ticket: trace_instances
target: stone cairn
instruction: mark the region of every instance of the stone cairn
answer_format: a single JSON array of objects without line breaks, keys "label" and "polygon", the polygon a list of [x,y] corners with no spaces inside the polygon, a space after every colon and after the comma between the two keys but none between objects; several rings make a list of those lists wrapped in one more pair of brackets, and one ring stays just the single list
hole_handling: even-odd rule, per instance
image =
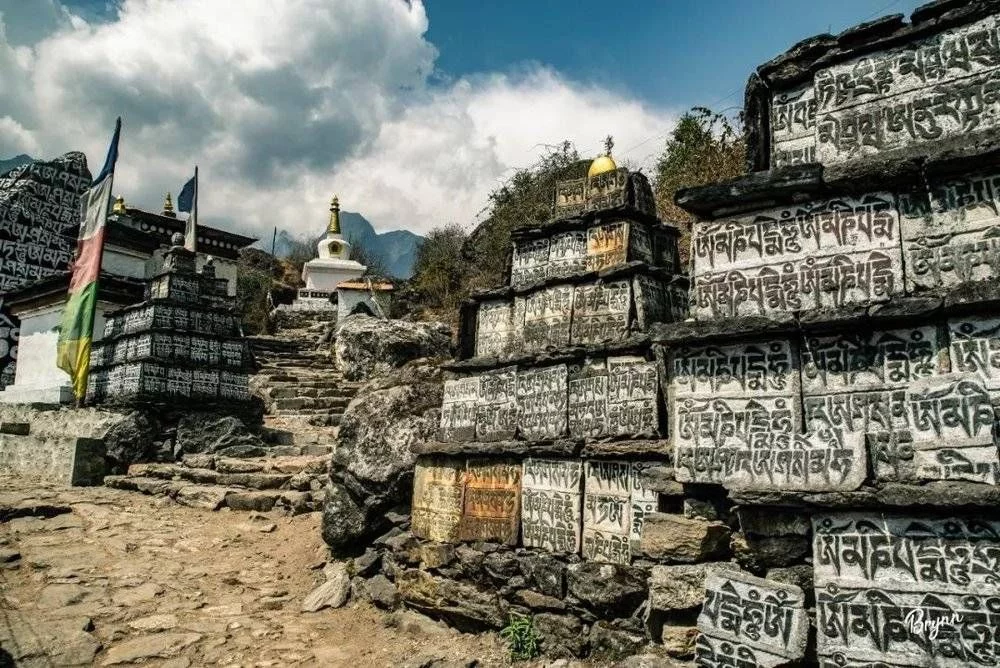
[{"label": "stone cairn", "polygon": [[478,297],[463,317],[463,358],[449,366],[438,442],[421,444],[415,472],[410,533],[387,538],[383,566],[405,603],[461,625],[504,626],[510,612],[532,615],[547,654],[628,653],[653,640],[665,653],[707,666],[999,666],[1000,657],[1000,467],[994,406],[1000,396],[1000,99],[1000,3],[947,1],[921,6],[906,23],[899,14],[803,42],[757,70],[748,83],[746,108],[752,173],[738,180],[680,191],[675,201],[700,217],[693,230],[689,320],[672,230],[653,221],[644,179],[620,170],[558,186],[555,222],[516,235],[509,286]]},{"label": "stone cairn", "polygon": [[165,256],[163,271],[148,281],[144,301],[112,313],[107,318],[102,341],[93,345],[91,356],[91,378],[88,390],[88,403],[131,403],[145,401],[155,403],[210,402],[239,404],[249,402],[248,380],[254,359],[241,333],[239,317],[227,292],[227,280],[216,278],[213,265],[209,261],[198,274],[195,269],[195,253],[183,248],[183,240],[178,233]]}]

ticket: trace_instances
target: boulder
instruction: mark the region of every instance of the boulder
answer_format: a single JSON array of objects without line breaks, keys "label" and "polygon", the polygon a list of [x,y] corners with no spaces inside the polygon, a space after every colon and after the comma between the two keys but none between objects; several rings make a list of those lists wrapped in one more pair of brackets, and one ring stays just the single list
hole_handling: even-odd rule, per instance
[{"label": "boulder", "polygon": [[541,648],[546,656],[555,658],[562,657],[582,657],[587,654],[589,647],[589,641],[583,625],[579,619],[571,615],[563,615],[547,613],[540,613],[533,616],[533,624],[535,631],[540,635]]},{"label": "boulder", "polygon": [[396,587],[388,578],[381,574],[377,574],[365,582],[363,589],[365,596],[374,606],[385,609],[395,609],[399,604],[399,595]]},{"label": "boulder", "polygon": [[692,563],[707,560],[725,553],[729,540],[730,530],[726,525],[719,522],[712,522],[664,513],[651,513],[645,517],[640,545],[640,553],[653,559],[674,563]]},{"label": "boulder", "polygon": [[[416,459],[410,448],[414,443],[431,438],[438,426],[437,414],[442,398],[441,370],[427,360],[419,360],[365,385],[347,407],[340,424],[336,451],[333,457],[331,473],[335,485],[339,485],[361,515],[360,521],[341,522],[333,511],[324,513],[324,518],[342,525],[323,530],[332,549],[353,548],[365,539],[383,531],[390,525],[391,508],[410,504],[413,468]],[[345,502],[342,496],[335,499],[339,503]]]},{"label": "boulder", "polygon": [[562,598],[565,594],[565,577],[566,565],[553,555],[545,552],[525,552],[519,555],[519,566],[522,573],[533,588],[546,595],[557,598]]},{"label": "boulder", "polygon": [[630,617],[647,596],[646,580],[641,571],[630,567],[591,562],[568,565],[566,574],[568,593],[603,617]]},{"label": "boulder", "polygon": [[182,454],[199,453],[215,453],[232,448],[263,448],[264,444],[259,435],[249,430],[244,422],[239,417],[216,412],[189,412],[180,417],[178,422],[175,449]]},{"label": "boulder", "polygon": [[789,566],[798,563],[811,554],[812,547],[810,537],[791,535],[766,537],[739,532],[732,535],[730,546],[737,561],[745,568],[758,573],[768,568]]},{"label": "boulder", "polygon": [[152,461],[156,459],[160,444],[157,439],[161,431],[161,426],[155,415],[146,411],[136,410],[125,414],[121,420],[110,426],[104,436],[105,452],[109,465],[109,472],[115,474],[124,474],[132,463]]},{"label": "boulder", "polygon": [[342,485],[332,483],[327,485],[323,508],[322,525],[322,537],[335,553],[347,551],[357,546],[357,538],[364,535],[366,531],[365,513],[363,508],[357,505],[352,497]]},{"label": "boulder", "polygon": [[345,318],[336,335],[334,350],[337,368],[350,380],[365,380],[384,374],[412,360],[427,357],[449,357],[451,353],[451,330],[446,324],[433,322],[417,322],[381,319],[365,315],[353,315]]}]

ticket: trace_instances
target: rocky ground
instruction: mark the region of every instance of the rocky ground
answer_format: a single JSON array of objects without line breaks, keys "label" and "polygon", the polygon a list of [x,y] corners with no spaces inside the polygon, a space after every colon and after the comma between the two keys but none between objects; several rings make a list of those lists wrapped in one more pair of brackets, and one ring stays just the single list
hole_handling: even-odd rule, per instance
[{"label": "rocky ground", "polygon": [[386,613],[364,604],[348,603],[345,608],[302,613],[302,599],[322,581],[326,559],[317,512],[293,517],[203,510],[178,505],[167,498],[152,498],[106,488],[60,488],[0,477],[0,666],[124,665],[173,666],[412,666],[466,666],[475,658],[483,667],[508,665],[503,645],[495,635],[462,635],[411,612]]}]

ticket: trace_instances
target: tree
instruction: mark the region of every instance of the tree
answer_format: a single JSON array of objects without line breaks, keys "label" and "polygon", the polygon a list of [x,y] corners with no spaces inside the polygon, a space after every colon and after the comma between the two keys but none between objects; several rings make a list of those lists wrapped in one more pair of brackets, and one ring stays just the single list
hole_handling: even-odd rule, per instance
[{"label": "tree", "polygon": [[658,214],[663,220],[677,225],[681,230],[681,257],[684,262],[689,256],[691,225],[696,218],[674,204],[674,194],[680,189],[734,178],[744,173],[745,163],[745,144],[743,132],[734,128],[726,117],[703,107],[695,107],[681,116],[656,164],[655,189]]},{"label": "tree", "polygon": [[414,265],[414,272],[411,281],[422,305],[435,309],[455,310],[466,293],[464,286],[471,269],[463,255],[463,249],[468,237],[459,225],[453,223],[432,229],[417,249]]}]

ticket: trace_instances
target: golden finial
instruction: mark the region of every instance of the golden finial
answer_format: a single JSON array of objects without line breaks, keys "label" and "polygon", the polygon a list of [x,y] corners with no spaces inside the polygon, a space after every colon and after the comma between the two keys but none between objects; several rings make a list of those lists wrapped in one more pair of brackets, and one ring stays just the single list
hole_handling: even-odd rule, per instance
[{"label": "golden finial", "polygon": [[340,210],[338,197],[334,195],[330,204],[330,215],[327,233],[331,235],[341,235],[341,228],[339,216],[339,212]]},{"label": "golden finial", "polygon": [[613,137],[609,135],[605,140],[605,154],[599,157],[592,162],[588,171],[588,178],[592,178],[600,174],[613,171],[617,169],[617,165],[611,155],[614,144]]},{"label": "golden finial", "polygon": [[125,201],[123,196],[120,195],[115,198],[115,201],[112,209],[112,213],[121,215],[126,213],[126,206]]},{"label": "golden finial", "polygon": [[173,218],[177,216],[174,210],[170,191],[165,196],[162,213],[162,215]]}]

